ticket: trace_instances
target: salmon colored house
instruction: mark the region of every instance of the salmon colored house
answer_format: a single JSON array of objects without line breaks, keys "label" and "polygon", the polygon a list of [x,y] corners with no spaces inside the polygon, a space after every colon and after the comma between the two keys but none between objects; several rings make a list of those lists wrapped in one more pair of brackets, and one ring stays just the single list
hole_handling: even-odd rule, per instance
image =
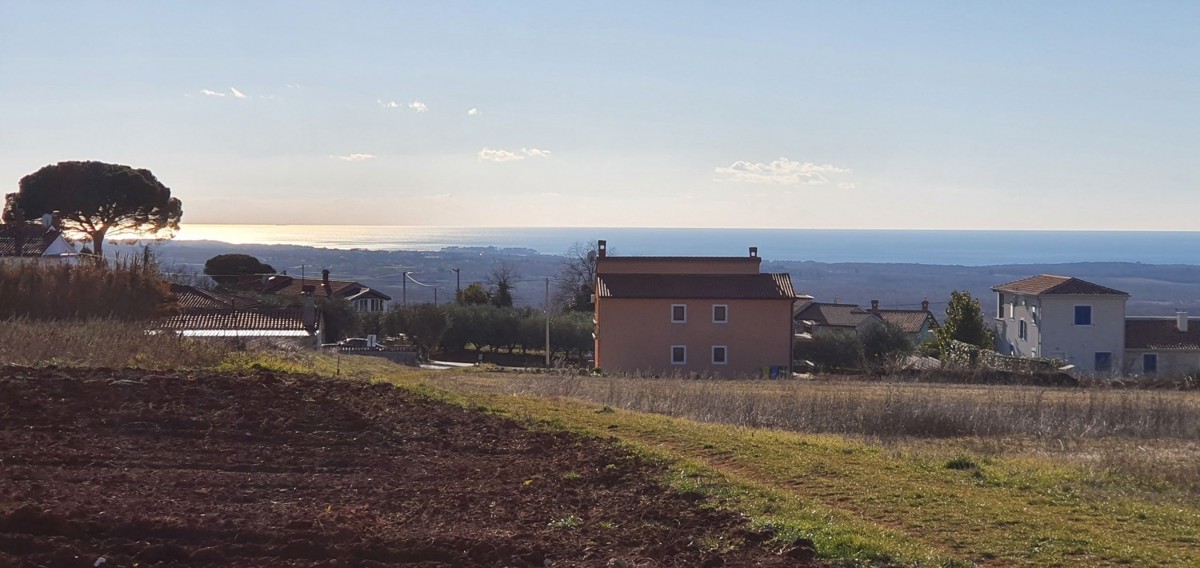
[{"label": "salmon colored house", "polygon": [[609,257],[605,241],[599,241],[596,260],[595,317],[596,324],[595,365],[607,372],[697,375],[733,377],[790,376],[793,334],[792,307],[797,298],[788,274],[761,273],[757,248],[752,247],[748,257]]}]

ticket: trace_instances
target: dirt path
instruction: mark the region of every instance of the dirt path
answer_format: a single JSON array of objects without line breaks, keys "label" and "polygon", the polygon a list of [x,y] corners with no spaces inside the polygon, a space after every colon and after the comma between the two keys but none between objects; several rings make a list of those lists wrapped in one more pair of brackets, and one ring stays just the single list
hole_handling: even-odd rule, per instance
[{"label": "dirt path", "polygon": [[795,566],[811,555],[811,548],[766,543],[770,535],[749,530],[736,515],[701,508],[694,496],[674,494],[654,481],[664,472],[605,441],[564,434],[531,431],[503,418],[432,401],[387,385],[266,373],[246,377],[215,373],[169,374],[137,371],[9,368],[0,369],[0,565],[93,567],[168,564],[266,566]]}]

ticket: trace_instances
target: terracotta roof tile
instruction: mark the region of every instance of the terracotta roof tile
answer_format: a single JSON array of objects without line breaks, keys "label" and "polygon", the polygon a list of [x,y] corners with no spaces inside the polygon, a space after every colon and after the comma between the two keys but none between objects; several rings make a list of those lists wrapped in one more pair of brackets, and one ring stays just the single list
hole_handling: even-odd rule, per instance
[{"label": "terracotta roof tile", "polygon": [[0,224],[0,256],[7,257],[41,257],[61,233],[55,229],[48,230],[39,224],[22,223],[20,224]]},{"label": "terracotta roof tile", "polygon": [[793,318],[800,321],[811,321],[817,325],[837,327],[856,327],[865,319],[871,317],[871,313],[854,304],[839,304],[812,302],[807,305]]},{"label": "terracotta roof tile", "polygon": [[1044,274],[1003,284],[993,287],[994,291],[1033,295],[1130,295],[1125,292],[1102,286],[1076,278],[1056,275]]},{"label": "terracotta roof tile", "polygon": [[369,290],[371,294],[385,300],[391,301],[391,297],[377,290],[372,289],[356,281],[343,281],[330,279],[328,290],[320,277],[300,279],[286,275],[273,275],[263,282],[256,276],[245,278],[242,282],[243,287],[266,293],[271,293],[298,296],[302,295],[304,287],[313,285],[315,297],[322,297],[347,298],[361,295],[364,290]]},{"label": "terracotta roof tile", "polygon": [[756,274],[599,274],[597,296],[604,298],[683,299],[792,299],[796,297],[789,274],[777,274],[762,273]]},{"label": "terracotta roof tile", "polygon": [[897,326],[906,333],[916,333],[920,332],[926,320],[932,318],[930,326],[931,329],[938,327],[936,319],[929,311],[919,310],[885,310],[881,309],[877,313],[882,319]]},{"label": "terracotta roof tile", "polygon": [[158,321],[158,326],[163,329],[180,330],[231,330],[254,331],[305,331],[302,309],[258,309],[254,310],[194,310],[168,317]]},{"label": "terracotta roof tile", "polygon": [[1128,318],[1125,323],[1126,349],[1191,350],[1200,350],[1200,318],[1188,318],[1188,331],[1182,332],[1177,329],[1177,318]]},{"label": "terracotta roof tile", "polygon": [[188,285],[171,284],[171,293],[177,297],[179,307],[185,310],[224,309],[245,309],[258,305],[257,301],[230,295],[218,293]]}]

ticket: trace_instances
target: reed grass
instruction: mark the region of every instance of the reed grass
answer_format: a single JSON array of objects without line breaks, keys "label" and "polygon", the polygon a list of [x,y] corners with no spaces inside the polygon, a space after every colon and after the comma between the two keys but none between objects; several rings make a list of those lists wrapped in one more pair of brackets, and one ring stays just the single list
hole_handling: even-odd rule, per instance
[{"label": "reed grass", "polygon": [[609,378],[488,373],[432,376],[432,386],[467,392],[571,398],[605,406],[740,427],[839,435],[867,441],[897,452],[914,452],[940,461],[964,452],[978,455],[1048,459],[1085,469],[1098,478],[1112,473],[1129,476],[1145,483],[1168,483],[1188,491],[1200,491],[1200,392],[1094,388],[1055,388],[1022,386],[802,381],[721,381],[670,379]]},{"label": "reed grass", "polygon": [[51,365],[81,367],[133,367],[163,369],[179,369],[215,367],[225,361],[234,350],[233,346],[222,342],[185,339],[169,334],[147,334],[144,324],[106,319],[54,321],[40,321],[25,319],[0,320],[0,364],[35,366]]}]

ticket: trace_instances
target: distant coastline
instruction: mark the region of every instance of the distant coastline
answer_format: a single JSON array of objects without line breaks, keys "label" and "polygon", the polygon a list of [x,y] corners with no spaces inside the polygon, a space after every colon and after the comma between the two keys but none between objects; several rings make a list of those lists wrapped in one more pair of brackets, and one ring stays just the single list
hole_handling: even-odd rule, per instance
[{"label": "distant coastline", "polygon": [[437,251],[452,247],[487,247],[529,249],[545,254],[562,254],[574,243],[606,239],[615,254],[644,255],[725,256],[746,254],[749,246],[758,246],[764,259],[788,261],[907,263],[980,266],[1000,264],[1036,264],[1078,262],[1132,262],[1152,264],[1200,264],[1200,232],[1045,231],[870,230],[773,229],[577,228],[497,228],[327,225],[242,225],[184,224],[177,240],[210,240],[240,244],[282,244],[338,249]]}]

